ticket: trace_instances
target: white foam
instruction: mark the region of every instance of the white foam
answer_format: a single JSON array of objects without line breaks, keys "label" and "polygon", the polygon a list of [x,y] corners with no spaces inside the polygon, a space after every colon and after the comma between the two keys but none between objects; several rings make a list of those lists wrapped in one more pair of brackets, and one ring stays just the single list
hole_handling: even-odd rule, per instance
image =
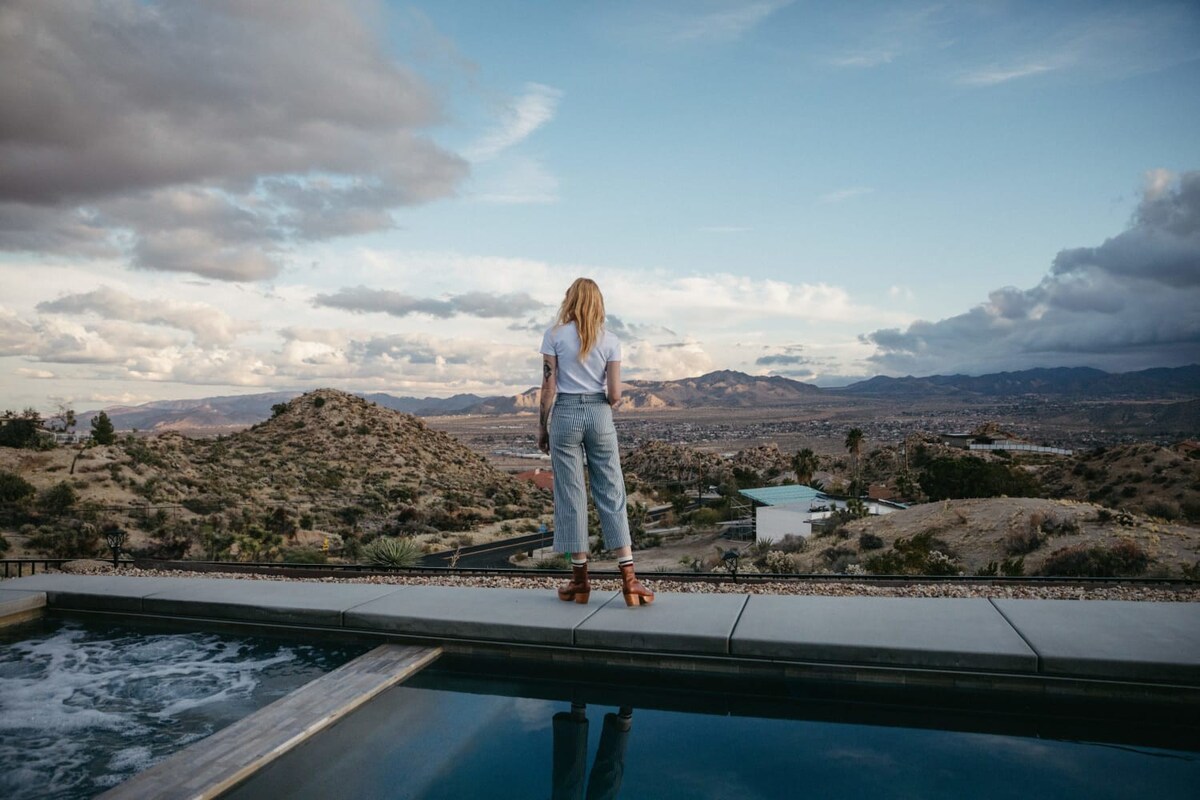
[{"label": "white foam", "polygon": [[263,703],[254,696],[266,675],[293,675],[292,685],[320,670],[313,665],[315,649],[271,645],[261,646],[208,634],[145,634],[127,631],[99,635],[71,621],[48,635],[0,646],[0,796],[8,800],[43,797],[89,797],[99,790],[125,780],[189,742],[200,739]]}]

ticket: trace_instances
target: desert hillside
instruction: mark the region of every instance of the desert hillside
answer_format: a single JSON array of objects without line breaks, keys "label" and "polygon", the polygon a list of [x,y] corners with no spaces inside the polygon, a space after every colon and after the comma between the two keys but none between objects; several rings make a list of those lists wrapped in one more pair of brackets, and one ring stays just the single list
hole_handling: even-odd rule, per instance
[{"label": "desert hillside", "polygon": [[1036,575],[1135,575],[1166,577],[1200,576],[1200,528],[1082,502],[1029,498],[992,498],[953,500],[924,504],[886,515],[850,521],[828,533],[817,533],[804,544],[792,541],[775,549],[789,553],[785,567],[800,572],[860,572],[882,574],[989,574]]},{"label": "desert hillside", "polygon": [[[126,437],[111,445],[85,449],[60,448],[44,452],[0,448],[0,471],[18,475],[38,490],[39,502],[49,488],[64,482],[75,492],[71,508],[52,514],[35,506],[29,509],[38,522],[5,532],[10,543],[22,548],[34,527],[55,529],[83,519],[99,525],[111,521],[137,529],[151,554],[178,555],[212,549],[201,540],[223,532],[226,550],[233,532],[262,531],[281,539],[275,547],[298,542],[323,543],[331,537],[339,546],[345,537],[383,533],[434,534],[467,530],[504,520],[524,521],[527,526],[550,510],[549,495],[498,470],[449,435],[429,428],[416,417],[386,409],[353,395],[328,389],[311,392],[277,406],[273,418],[227,437],[193,439],[174,432],[142,438]],[[149,520],[139,522],[136,508],[150,506]]]}]

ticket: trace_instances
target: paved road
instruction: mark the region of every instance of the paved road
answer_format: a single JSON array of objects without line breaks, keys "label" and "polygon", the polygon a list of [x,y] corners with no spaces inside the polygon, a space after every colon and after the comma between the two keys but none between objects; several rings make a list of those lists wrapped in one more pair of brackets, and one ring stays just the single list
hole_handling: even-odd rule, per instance
[{"label": "paved road", "polygon": [[[456,566],[466,568],[486,568],[511,566],[508,560],[510,556],[520,552],[532,553],[533,550],[548,546],[553,543],[553,534],[549,532],[540,532],[488,543],[461,548]],[[455,550],[425,555],[420,562],[420,566],[449,566]]]}]

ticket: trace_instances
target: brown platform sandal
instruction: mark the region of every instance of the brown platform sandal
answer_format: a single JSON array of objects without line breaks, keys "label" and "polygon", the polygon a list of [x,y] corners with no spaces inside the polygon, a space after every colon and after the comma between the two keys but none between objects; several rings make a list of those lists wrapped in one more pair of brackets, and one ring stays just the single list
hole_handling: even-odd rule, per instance
[{"label": "brown platform sandal", "polygon": [[619,565],[622,584],[622,592],[627,606],[633,607],[652,604],[655,597],[654,593],[643,585],[636,577],[633,563]]},{"label": "brown platform sandal", "polygon": [[590,585],[586,563],[581,566],[572,565],[572,577],[570,581],[557,589],[559,599],[568,602],[572,601],[582,604],[587,604],[590,597]]}]

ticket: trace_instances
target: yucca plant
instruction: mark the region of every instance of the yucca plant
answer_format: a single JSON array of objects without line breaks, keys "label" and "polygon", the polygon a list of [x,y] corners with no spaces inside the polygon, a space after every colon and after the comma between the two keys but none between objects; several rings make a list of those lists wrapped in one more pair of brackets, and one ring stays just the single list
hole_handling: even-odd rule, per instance
[{"label": "yucca plant", "polygon": [[392,568],[405,568],[415,566],[422,554],[420,547],[413,539],[405,537],[391,537],[385,536],[374,540],[363,548],[363,555],[368,563],[378,566]]}]

